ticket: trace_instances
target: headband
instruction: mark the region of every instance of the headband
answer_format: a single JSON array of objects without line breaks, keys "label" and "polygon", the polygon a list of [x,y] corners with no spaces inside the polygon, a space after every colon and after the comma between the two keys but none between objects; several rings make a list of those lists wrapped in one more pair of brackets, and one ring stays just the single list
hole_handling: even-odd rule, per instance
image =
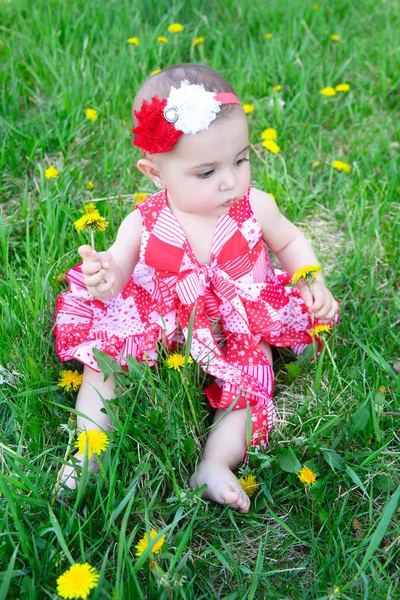
[{"label": "headband", "polygon": [[150,102],[144,100],[139,111],[133,111],[138,123],[132,132],[135,136],[133,144],[145,152],[152,154],[169,152],[176,144],[182,134],[195,134],[200,131],[207,129],[220,110],[221,105],[228,104],[241,104],[235,94],[222,92],[217,94],[206,91],[203,85],[193,84],[184,79],[180,88],[171,87],[171,91],[168,97],[160,101],[157,95],[153,96]]}]

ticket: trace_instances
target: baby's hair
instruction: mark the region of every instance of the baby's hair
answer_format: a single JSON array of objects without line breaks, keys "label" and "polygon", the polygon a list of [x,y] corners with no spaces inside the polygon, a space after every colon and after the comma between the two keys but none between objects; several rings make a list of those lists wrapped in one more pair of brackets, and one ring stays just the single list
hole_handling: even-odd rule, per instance
[{"label": "baby's hair", "polygon": [[[151,76],[145,81],[139,89],[134,99],[133,104],[132,116],[133,126],[136,127],[137,123],[134,112],[140,110],[143,100],[150,102],[153,96],[157,95],[160,101],[169,96],[172,87],[180,88],[182,80],[186,80],[193,84],[202,84],[206,91],[217,93],[220,92],[229,92],[235,94],[235,90],[224,77],[214,70],[204,65],[188,63],[178,65],[166,68],[159,73]],[[239,105],[229,104],[225,104],[220,107],[220,111],[216,115],[217,119],[226,116],[239,108]]]}]

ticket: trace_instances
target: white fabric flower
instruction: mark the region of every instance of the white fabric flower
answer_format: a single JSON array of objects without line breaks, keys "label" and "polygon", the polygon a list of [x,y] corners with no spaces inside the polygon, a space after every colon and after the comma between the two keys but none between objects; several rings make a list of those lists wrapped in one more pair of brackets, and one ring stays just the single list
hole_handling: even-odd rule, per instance
[{"label": "white fabric flower", "polygon": [[194,134],[200,131],[208,129],[211,122],[215,120],[217,114],[220,110],[221,102],[215,99],[213,92],[207,92],[202,85],[192,84],[186,80],[183,80],[180,88],[172,88],[164,112],[164,116],[168,122],[173,123],[175,128],[185,134]]}]

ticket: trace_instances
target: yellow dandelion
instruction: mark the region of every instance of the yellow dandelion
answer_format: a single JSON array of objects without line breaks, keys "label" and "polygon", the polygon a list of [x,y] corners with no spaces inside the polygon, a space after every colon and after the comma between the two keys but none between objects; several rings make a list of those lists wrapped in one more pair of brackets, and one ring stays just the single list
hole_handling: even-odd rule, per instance
[{"label": "yellow dandelion", "polygon": [[334,88],[332,87],[326,87],[322,89],[321,89],[319,93],[322,95],[327,97],[331,97],[336,95],[336,92]]},{"label": "yellow dandelion", "polygon": [[53,279],[57,284],[62,285],[66,280],[66,275],[63,273],[56,275],[53,276]]},{"label": "yellow dandelion", "polygon": [[333,34],[330,36],[330,40],[334,42],[338,42],[340,40],[340,36],[337,34]]},{"label": "yellow dandelion", "polygon": [[267,139],[262,142],[262,146],[272,153],[276,154],[279,153],[280,149],[280,148],[274,141],[270,139]]},{"label": "yellow dandelion", "polygon": [[192,41],[192,46],[196,46],[200,44],[204,43],[205,39],[205,38],[201,36],[196,38]]},{"label": "yellow dandelion", "polygon": [[172,23],[168,28],[168,32],[173,33],[179,33],[183,31],[184,30],[184,26],[182,24],[178,23]]},{"label": "yellow dandelion", "polygon": [[315,483],[316,479],[316,475],[311,469],[307,467],[302,467],[299,472],[298,477],[302,483],[304,483],[309,486],[313,485]]},{"label": "yellow dandelion", "polygon": [[[184,355],[178,353],[174,353],[166,360],[166,364],[168,368],[173,369],[180,371],[181,368],[184,367],[185,363],[185,359]],[[193,360],[190,356],[188,359],[188,364],[193,362]]]},{"label": "yellow dandelion", "polygon": [[335,160],[332,164],[333,168],[340,172],[343,171],[348,174],[351,172],[351,166],[348,164],[339,160]]},{"label": "yellow dandelion", "polygon": [[249,474],[245,478],[241,478],[240,477],[239,482],[242,486],[246,494],[250,497],[251,497],[257,492],[260,487],[260,485],[257,481],[255,476],[251,474]]},{"label": "yellow dandelion", "polygon": [[57,385],[63,388],[67,391],[73,390],[76,391],[78,390],[82,382],[82,375],[77,371],[67,370],[63,370],[60,375],[60,377]]},{"label": "yellow dandelion", "polygon": [[96,121],[98,118],[98,113],[96,109],[90,108],[86,108],[85,110],[85,114],[88,120],[92,121]]},{"label": "yellow dandelion", "polygon": [[319,4],[315,3],[313,5],[313,9],[314,11],[318,11],[319,9]]},{"label": "yellow dandelion", "polygon": [[46,179],[54,179],[58,177],[59,172],[54,166],[50,166],[50,167],[46,169],[44,174]]},{"label": "yellow dandelion", "polygon": [[272,33],[266,33],[268,34],[264,34],[264,38],[267,39],[272,39],[273,36]]},{"label": "yellow dandelion", "polygon": [[158,36],[157,38],[157,42],[164,44],[168,44],[168,39],[164,36]]},{"label": "yellow dandelion", "polygon": [[95,187],[95,183],[93,181],[89,180],[85,185],[85,186],[89,191],[93,191]]},{"label": "yellow dandelion", "polygon": [[327,325],[321,325],[323,324],[313,327],[309,332],[311,337],[320,337],[321,332],[322,333],[329,333],[331,330],[331,326]]},{"label": "yellow dandelion", "polygon": [[387,390],[387,388],[385,386],[381,385],[378,390],[380,392],[378,393],[385,394]]},{"label": "yellow dandelion", "polygon": [[335,90],[338,92],[346,92],[350,90],[350,85],[346,83],[343,83],[336,86],[335,85]]},{"label": "yellow dandelion", "polygon": [[157,74],[161,72],[161,69],[157,69],[153,70],[150,74],[152,76]]},{"label": "yellow dandelion", "polygon": [[311,279],[311,281],[314,281],[317,274],[322,273],[322,267],[319,265],[309,265],[298,269],[293,275],[291,279],[292,283],[297,283],[301,280]]},{"label": "yellow dandelion", "polygon": [[282,85],[278,85],[280,84],[276,85],[271,88],[273,92],[280,91],[282,89]]},{"label": "yellow dandelion", "polygon": [[78,448],[78,454],[84,454],[86,450],[86,445],[88,448],[88,454],[90,457],[93,453],[97,455],[101,455],[107,448],[109,444],[109,439],[107,434],[103,432],[96,429],[92,429],[90,430],[81,432],[77,439],[75,443],[75,447]]},{"label": "yellow dandelion", "polygon": [[[137,549],[136,556],[140,556],[147,548],[150,545],[151,541],[155,539],[160,532],[153,529],[150,533],[150,540],[147,533],[140,540],[135,547]],[[152,550],[153,554],[158,554],[160,551],[165,541],[165,535],[162,535],[154,545],[153,544]]]},{"label": "yellow dandelion", "polygon": [[84,205],[84,210],[85,214],[91,214],[98,211],[95,203],[88,203]]},{"label": "yellow dandelion", "polygon": [[136,46],[140,45],[140,41],[138,37],[131,37],[127,39],[127,43],[132,45],[136,45]]},{"label": "yellow dandelion", "polygon": [[273,140],[277,139],[278,135],[277,131],[273,128],[266,128],[261,134],[261,138],[264,140]]},{"label": "yellow dandelion", "polygon": [[104,232],[107,227],[108,227],[108,223],[105,218],[100,216],[99,212],[96,210],[84,214],[81,218],[74,222],[75,227],[78,232],[90,230],[91,232],[96,231],[100,231]]},{"label": "yellow dandelion", "polygon": [[136,205],[142,202],[148,198],[148,194],[147,193],[143,193],[135,192],[133,195],[133,201],[135,202],[135,206]]},{"label": "yellow dandelion", "polygon": [[267,192],[270,197],[272,197],[272,198],[276,203],[276,199],[274,195],[275,194],[270,193],[272,192]]},{"label": "yellow dandelion", "polygon": [[255,110],[255,106],[252,104],[246,103],[242,105],[243,107],[243,109],[246,115],[251,113]]},{"label": "yellow dandelion", "polygon": [[313,161],[311,164],[311,167],[314,169],[320,165],[320,162],[316,160],[317,161]]},{"label": "yellow dandelion", "polygon": [[90,593],[90,590],[98,586],[99,575],[94,567],[92,567],[87,563],[81,564],[77,563],[73,565],[57,579],[57,592],[60,597],[67,600],[74,599],[76,598],[85,600]]}]

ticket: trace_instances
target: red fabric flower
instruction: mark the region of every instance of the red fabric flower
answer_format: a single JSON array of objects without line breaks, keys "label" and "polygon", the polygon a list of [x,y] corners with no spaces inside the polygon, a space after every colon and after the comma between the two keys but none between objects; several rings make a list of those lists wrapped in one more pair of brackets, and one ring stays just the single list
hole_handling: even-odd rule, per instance
[{"label": "red fabric flower", "polygon": [[136,135],[133,145],[137,146],[143,151],[153,154],[159,153],[168,152],[174,147],[183,132],[176,129],[174,125],[165,120],[163,110],[167,103],[167,99],[160,101],[156,94],[149,103],[144,99],[140,111],[133,111],[138,122],[137,127],[133,129],[132,133]]}]

